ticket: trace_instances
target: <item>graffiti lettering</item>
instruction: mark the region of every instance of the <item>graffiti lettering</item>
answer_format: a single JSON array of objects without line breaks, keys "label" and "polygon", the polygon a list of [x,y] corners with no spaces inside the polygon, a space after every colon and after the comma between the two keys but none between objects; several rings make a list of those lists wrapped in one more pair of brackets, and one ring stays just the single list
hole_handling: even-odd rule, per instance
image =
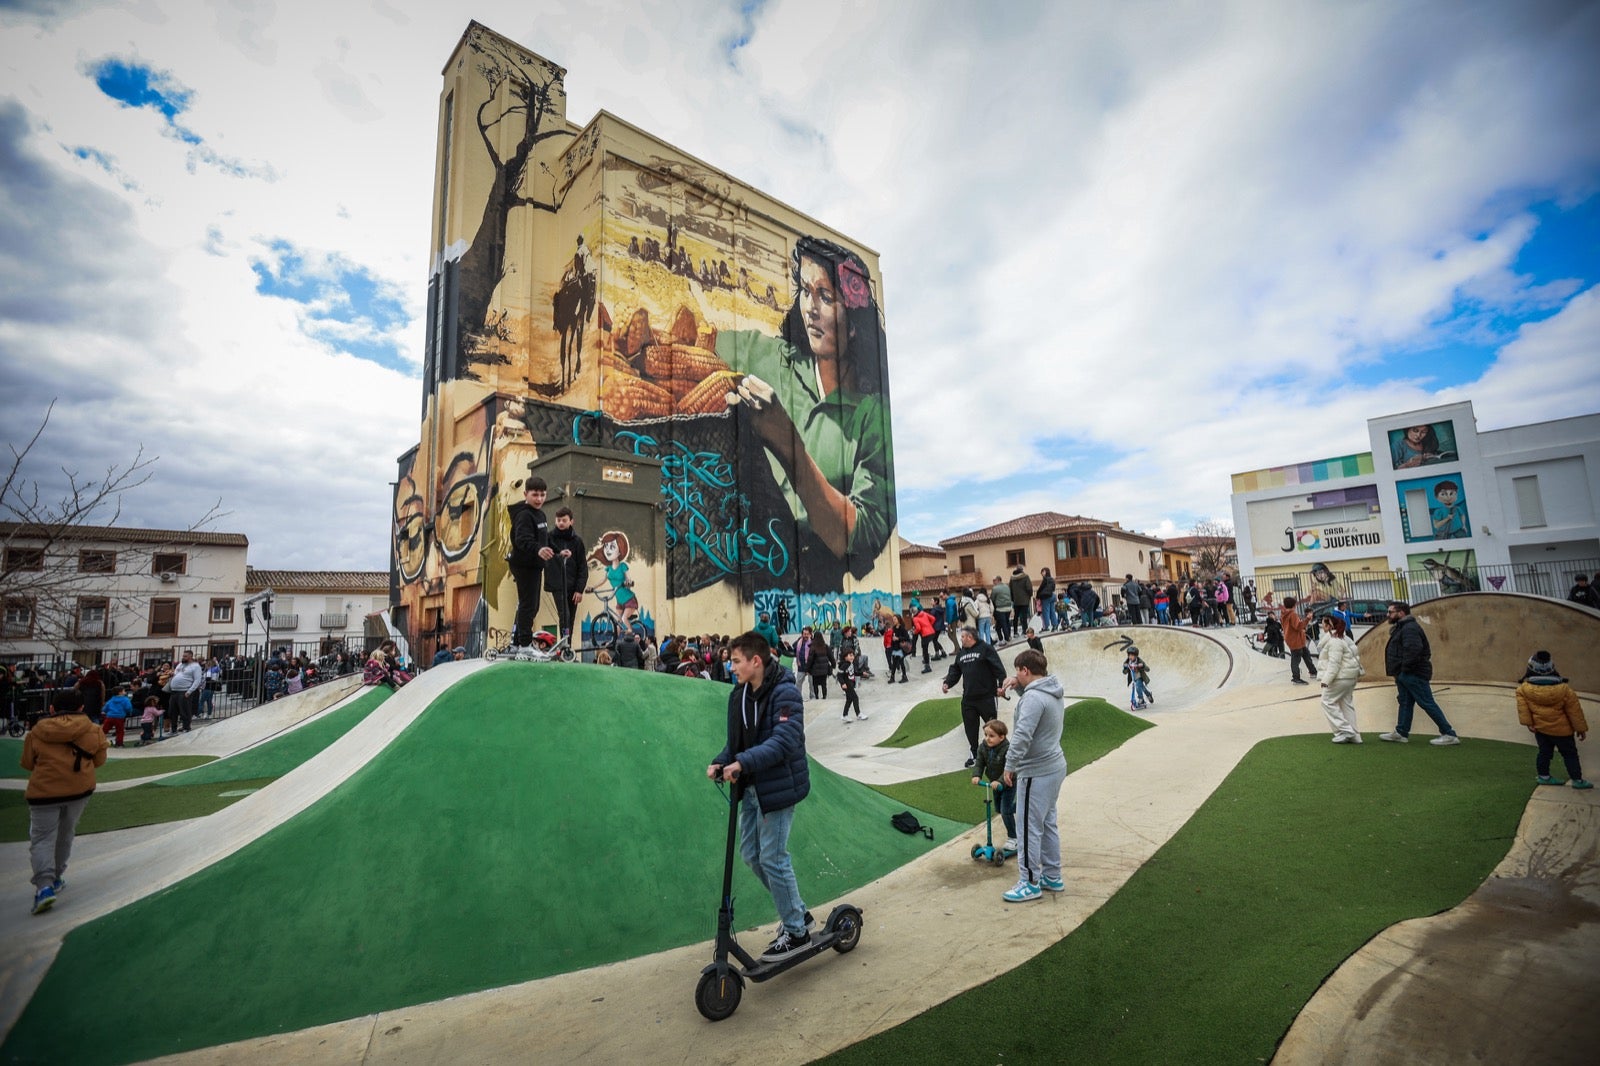
[{"label": "graffiti lettering", "polygon": [[695,586],[704,587],[753,565],[777,577],[789,568],[793,553],[781,535],[783,526],[777,518],[769,519],[764,528],[752,528],[747,514],[748,500],[736,490],[735,465],[718,451],[697,451],[677,441],[671,441],[668,453],[662,456],[659,441],[646,434],[628,431],[616,434],[618,445],[631,448],[634,455],[662,460],[661,491],[666,517],[666,542],[669,550],[685,545],[689,551],[689,562],[705,558],[717,572]]}]

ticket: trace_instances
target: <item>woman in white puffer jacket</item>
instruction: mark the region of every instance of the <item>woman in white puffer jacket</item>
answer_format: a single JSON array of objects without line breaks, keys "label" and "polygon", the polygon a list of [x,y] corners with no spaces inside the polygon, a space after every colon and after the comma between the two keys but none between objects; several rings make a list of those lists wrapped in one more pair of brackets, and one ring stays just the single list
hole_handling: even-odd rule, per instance
[{"label": "woman in white puffer jacket", "polygon": [[1331,613],[1322,620],[1322,636],[1317,675],[1322,687],[1322,709],[1333,731],[1333,743],[1362,744],[1362,738],[1356,726],[1356,714],[1353,694],[1362,672],[1358,649],[1348,633],[1343,617]]}]

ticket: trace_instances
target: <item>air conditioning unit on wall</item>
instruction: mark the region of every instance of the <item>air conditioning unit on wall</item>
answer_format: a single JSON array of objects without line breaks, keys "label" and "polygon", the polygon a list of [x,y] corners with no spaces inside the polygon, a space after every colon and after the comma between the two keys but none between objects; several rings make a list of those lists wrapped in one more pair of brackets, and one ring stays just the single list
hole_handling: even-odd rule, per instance
[{"label": "air conditioning unit on wall", "polygon": [[172,583],[176,581],[178,576],[176,573],[168,571],[158,574],[162,583]]}]

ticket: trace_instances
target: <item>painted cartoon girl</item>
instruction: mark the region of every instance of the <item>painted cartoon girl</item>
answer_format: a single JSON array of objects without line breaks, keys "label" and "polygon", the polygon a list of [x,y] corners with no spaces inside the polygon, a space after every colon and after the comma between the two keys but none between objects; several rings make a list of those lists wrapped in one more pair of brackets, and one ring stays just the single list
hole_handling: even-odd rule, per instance
[{"label": "painted cartoon girl", "polygon": [[637,599],[628,580],[628,566],[626,561],[630,552],[628,537],[620,531],[609,531],[603,534],[589,557],[589,563],[602,567],[613,591],[615,608],[624,617],[637,611]]}]

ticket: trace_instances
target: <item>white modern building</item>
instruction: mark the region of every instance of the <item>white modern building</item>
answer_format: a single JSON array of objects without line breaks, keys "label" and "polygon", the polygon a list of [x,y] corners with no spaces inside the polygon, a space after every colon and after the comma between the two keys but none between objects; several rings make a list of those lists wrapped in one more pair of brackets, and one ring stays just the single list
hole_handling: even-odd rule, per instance
[{"label": "white modern building", "polygon": [[1470,401],[1383,416],[1367,421],[1371,451],[1234,474],[1232,504],[1241,570],[1261,588],[1288,592],[1327,584],[1352,597],[1422,599],[1463,589],[1516,591],[1564,598],[1574,574],[1600,571],[1600,413],[1480,433]]}]

